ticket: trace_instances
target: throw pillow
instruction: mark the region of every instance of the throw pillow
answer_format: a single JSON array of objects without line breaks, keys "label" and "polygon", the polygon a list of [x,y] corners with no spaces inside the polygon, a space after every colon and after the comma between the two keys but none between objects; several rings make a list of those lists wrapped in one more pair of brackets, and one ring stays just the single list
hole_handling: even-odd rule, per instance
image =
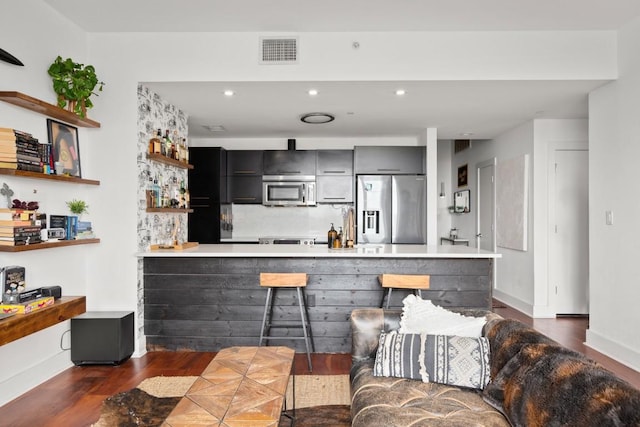
[{"label": "throw pillow", "polygon": [[513,426],[542,425],[575,427],[588,425],[601,426],[623,426],[640,425],[640,392],[597,364],[578,353],[554,344],[527,344],[508,362],[483,392],[483,399],[504,414]]},{"label": "throw pillow", "polygon": [[482,329],[486,322],[486,317],[477,317],[465,316],[445,309],[435,305],[429,300],[425,300],[414,295],[408,295],[403,301],[403,309],[401,317],[399,333],[423,333],[435,335],[452,335],[474,337],[480,337],[482,334]]},{"label": "throw pillow", "polygon": [[419,334],[403,334],[395,331],[381,333],[373,372],[373,376],[399,377],[471,388],[483,389],[490,380],[489,349],[488,339],[482,337],[475,338],[471,337]]}]

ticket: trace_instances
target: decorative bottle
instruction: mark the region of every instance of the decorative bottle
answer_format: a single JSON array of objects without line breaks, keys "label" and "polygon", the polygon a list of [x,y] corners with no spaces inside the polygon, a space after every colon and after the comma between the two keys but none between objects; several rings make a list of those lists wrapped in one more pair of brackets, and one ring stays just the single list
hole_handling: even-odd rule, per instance
[{"label": "decorative bottle", "polygon": [[333,223],[331,223],[331,226],[329,231],[328,232],[328,248],[333,248],[335,243],[334,243],[337,239],[338,234],[334,227]]}]

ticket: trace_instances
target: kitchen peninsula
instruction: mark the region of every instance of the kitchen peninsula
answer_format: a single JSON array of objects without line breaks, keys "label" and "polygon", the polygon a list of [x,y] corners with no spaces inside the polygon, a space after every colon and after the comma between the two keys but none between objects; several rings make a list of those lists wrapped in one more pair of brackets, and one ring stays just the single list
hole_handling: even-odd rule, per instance
[{"label": "kitchen peninsula", "polygon": [[[138,253],[143,260],[144,284],[144,329],[148,350],[175,350],[216,351],[231,346],[257,345],[267,291],[259,286],[259,272],[304,272],[308,274],[306,294],[316,351],[342,353],[351,351],[349,316],[354,308],[379,306],[383,292],[377,280],[378,275],[385,273],[406,274],[429,274],[431,278],[430,290],[423,292],[423,297],[445,307],[491,308],[494,261],[502,255],[464,246],[384,245],[365,245],[350,249],[330,249],[323,245],[204,244],[183,251],[163,250]],[[293,294],[283,294],[277,298],[275,315],[279,320],[300,318]],[[302,351],[303,342],[283,340],[278,342]],[[401,306],[402,292],[396,291],[391,305]],[[290,332],[287,328],[274,331],[286,335]],[[290,335],[299,335],[299,330],[292,329]]]}]

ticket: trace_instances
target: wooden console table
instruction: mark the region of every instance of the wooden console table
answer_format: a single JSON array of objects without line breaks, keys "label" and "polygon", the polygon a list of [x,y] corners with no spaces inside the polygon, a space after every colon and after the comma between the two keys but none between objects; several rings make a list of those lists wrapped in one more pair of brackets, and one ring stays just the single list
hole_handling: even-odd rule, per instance
[{"label": "wooden console table", "polygon": [[26,314],[16,314],[10,317],[0,320],[0,345],[3,345],[67,320],[86,311],[86,296],[66,296],[59,299],[51,306]]},{"label": "wooden console table", "polygon": [[183,426],[192,425],[269,427],[278,425],[295,353],[290,347],[272,347],[232,347],[221,350],[194,383],[165,421],[162,426]]}]

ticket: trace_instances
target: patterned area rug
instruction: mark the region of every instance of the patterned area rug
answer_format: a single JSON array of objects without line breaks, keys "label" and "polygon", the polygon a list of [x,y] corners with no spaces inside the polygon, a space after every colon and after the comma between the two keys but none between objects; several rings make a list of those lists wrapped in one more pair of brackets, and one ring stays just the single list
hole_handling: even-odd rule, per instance
[{"label": "patterned area rug", "polygon": [[[197,377],[190,376],[186,377],[154,377],[145,380],[134,389],[117,394],[106,399],[103,403],[100,418],[92,427],[117,427],[134,426],[159,427],[183,396]],[[296,398],[295,425],[299,427],[337,427],[350,426],[350,396],[348,375],[301,375],[296,377]],[[293,411],[289,410],[281,419],[280,426],[290,426]],[[287,398],[287,407],[291,408],[292,398],[292,383],[290,382]]]}]

